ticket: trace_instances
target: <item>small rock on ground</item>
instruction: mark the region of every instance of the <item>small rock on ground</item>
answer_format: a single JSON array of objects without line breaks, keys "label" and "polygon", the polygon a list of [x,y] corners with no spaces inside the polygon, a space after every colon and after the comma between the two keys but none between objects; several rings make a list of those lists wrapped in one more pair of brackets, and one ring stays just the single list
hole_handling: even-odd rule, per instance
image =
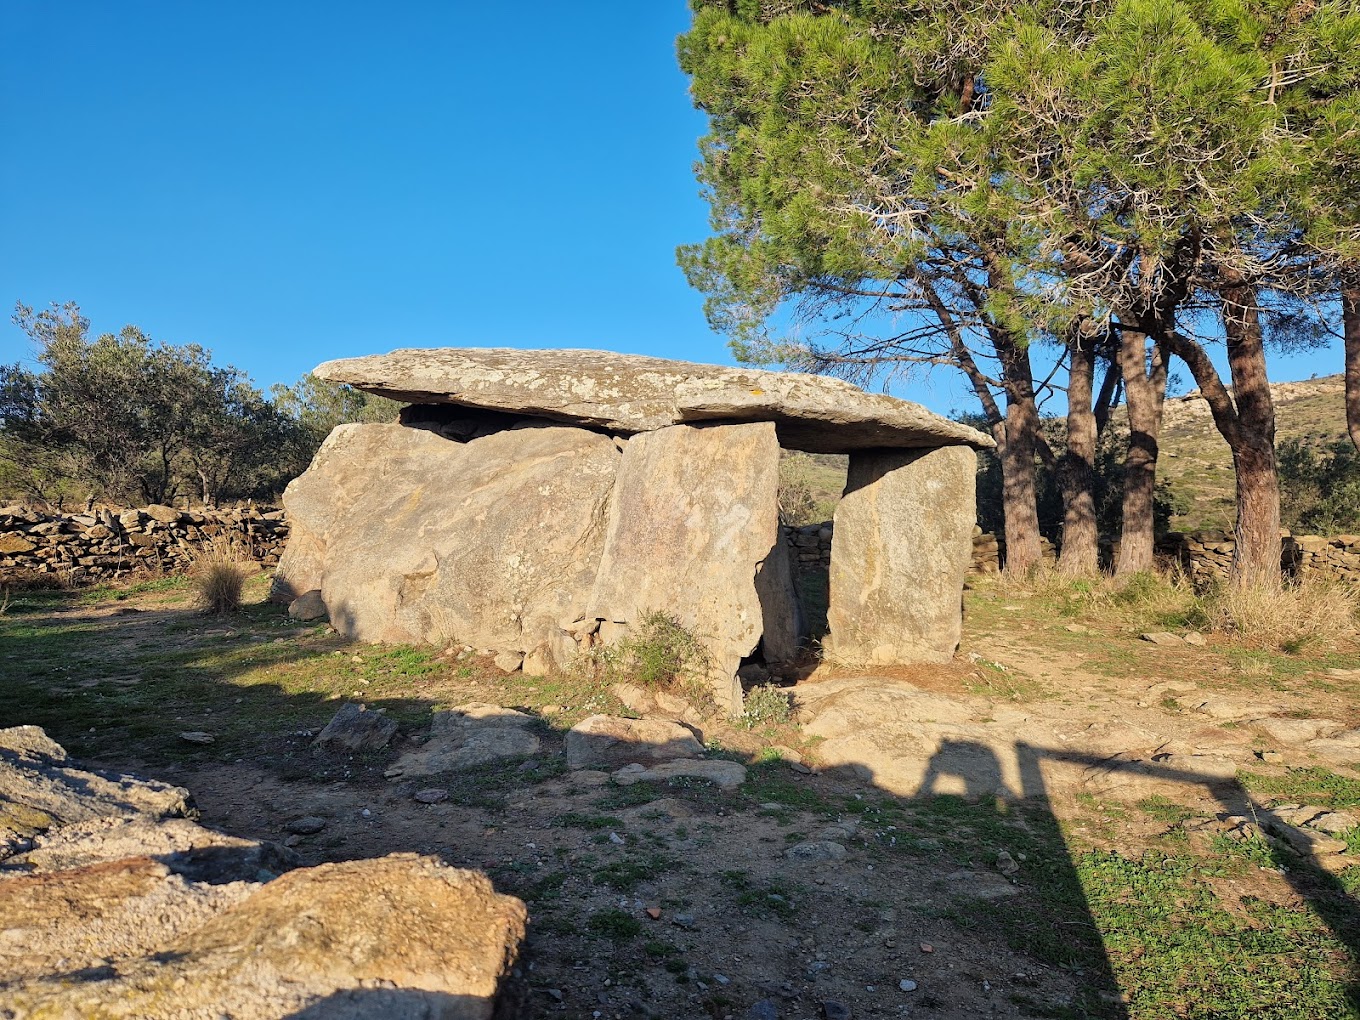
[{"label": "small rock on ground", "polygon": [[785,852],[785,856],[791,859],[806,861],[839,861],[845,859],[847,852],[845,846],[839,843],[827,840],[802,842],[791,846]]},{"label": "small rock on ground", "polygon": [[1141,640],[1162,646],[1171,646],[1184,644],[1183,639],[1176,635],[1168,632],[1152,632],[1139,635]]},{"label": "small rock on ground", "polygon": [[397,723],[376,710],[369,710],[366,705],[351,702],[343,705],[317,737],[314,742],[317,746],[333,750],[354,751],[382,749],[398,731]]},{"label": "small rock on ground", "polygon": [[328,618],[328,611],[319,589],[315,589],[305,593],[292,601],[288,607],[288,616],[301,621],[313,621]]},{"label": "small rock on ground", "polygon": [[513,673],[520,670],[524,661],[524,654],[517,652],[504,651],[497,654],[494,659],[495,666],[506,674]]},{"label": "small rock on ground", "polygon": [[326,819],[316,816],[303,816],[286,823],[285,829],[291,833],[298,835],[310,835],[320,832],[326,825]]}]

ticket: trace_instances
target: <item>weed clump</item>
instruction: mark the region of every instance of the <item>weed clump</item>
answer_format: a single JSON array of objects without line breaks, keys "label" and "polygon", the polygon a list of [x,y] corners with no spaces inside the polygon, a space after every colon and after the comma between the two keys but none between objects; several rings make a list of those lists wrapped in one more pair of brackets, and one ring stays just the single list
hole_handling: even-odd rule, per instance
[{"label": "weed clump", "polygon": [[645,614],[623,639],[610,646],[598,647],[589,654],[585,665],[598,677],[612,683],[631,682],[654,691],[662,691],[682,696],[701,709],[713,708],[713,698],[706,682],[710,668],[710,660],[704,645],[672,615],[661,611],[650,611]]},{"label": "weed clump", "polygon": [[661,611],[652,611],[644,615],[636,631],[619,643],[617,650],[621,665],[644,687],[667,689],[683,686],[686,682],[705,673],[708,663],[707,651],[694,635],[684,628],[674,616]]},{"label": "weed clump", "polygon": [[1223,586],[1211,590],[1199,598],[1198,608],[1211,629],[1234,637],[1249,645],[1278,649],[1289,654],[1297,654],[1309,647],[1334,647],[1338,638],[1354,637],[1360,618],[1360,592],[1353,587],[1321,578],[1305,577],[1279,588]]},{"label": "weed clump", "polygon": [[213,556],[200,563],[193,575],[192,580],[198,606],[206,613],[222,615],[240,611],[242,591],[250,570],[242,561],[221,556]]},{"label": "weed clump", "polygon": [[766,727],[782,726],[791,722],[793,713],[791,701],[788,693],[773,684],[768,684],[755,687],[745,695],[740,722],[743,727],[749,730]]}]

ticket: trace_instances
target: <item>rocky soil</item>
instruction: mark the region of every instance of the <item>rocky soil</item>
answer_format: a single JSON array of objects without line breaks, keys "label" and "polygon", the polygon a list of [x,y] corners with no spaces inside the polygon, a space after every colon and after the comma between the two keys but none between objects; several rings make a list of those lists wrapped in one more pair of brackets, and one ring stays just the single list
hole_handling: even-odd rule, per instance
[{"label": "rocky soil", "polygon": [[[219,637],[217,625],[146,600],[139,615],[96,604],[51,615],[51,625],[97,627],[98,652],[43,683],[66,699],[115,697],[153,714],[155,738],[114,740],[69,721],[70,739],[101,750],[98,764],[192,793],[200,825],[240,843],[297,855],[293,872],[402,854],[487,873],[496,889],[528,904],[529,927],[516,964],[521,1017],[842,1017],[1127,1016],[1139,986],[1113,967],[1086,907],[1077,856],[1095,848],[1134,860],[1171,830],[1190,848],[1236,839],[1285,848],[1304,866],[1342,875],[1350,864],[1348,812],[1257,795],[1240,778],[1324,767],[1349,777],[1360,758],[1355,657],[1292,672],[1248,673],[1254,661],[1186,642],[1182,631],[1162,645],[1091,623],[1066,623],[1007,596],[973,602],[963,654],[953,663],[871,676],[815,672],[792,687],[799,725],[737,726],[696,718],[682,701],[561,678],[525,679],[456,649],[408,679],[371,668],[410,653],[346,644],[320,627],[290,631],[281,610],[262,606]],[[167,634],[189,657],[225,644],[264,672],[186,692],[151,682],[82,686],[103,676],[153,675],[144,656],[165,653]],[[1307,912],[1310,900],[1290,867],[1232,871],[1234,896]],[[145,945],[86,952],[96,988],[145,979]],[[429,936],[416,904],[393,898],[383,942],[404,952]],[[183,928],[229,907],[230,885],[213,885]],[[135,868],[99,880],[140,889],[177,878]],[[307,913],[283,888],[270,928]],[[268,711],[252,700],[263,681],[291,699]],[[44,848],[53,869],[82,864],[56,841]],[[345,702],[367,701],[369,711],[349,710],[320,744],[320,733]],[[335,907],[350,911],[366,897],[354,893]],[[190,960],[206,944],[189,934]]]}]

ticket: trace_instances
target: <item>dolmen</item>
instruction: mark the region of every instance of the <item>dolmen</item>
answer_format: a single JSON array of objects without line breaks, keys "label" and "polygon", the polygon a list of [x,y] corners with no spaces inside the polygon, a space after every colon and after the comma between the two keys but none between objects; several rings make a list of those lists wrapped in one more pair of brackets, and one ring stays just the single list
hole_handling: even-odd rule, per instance
[{"label": "dolmen", "polygon": [[287,601],[318,589],[334,628],[357,640],[467,645],[535,673],[569,666],[583,651],[622,640],[652,612],[669,614],[704,644],[717,706],[738,713],[743,699],[736,670],[753,654],[769,663],[794,661],[806,636],[777,503],[780,448],[849,454],[848,482],[835,516],[824,658],[862,666],[947,660],[958,647],[962,588],[975,520],[975,449],[993,446],[990,437],[914,404],[825,377],[697,364],[596,350],[414,349],[324,363],[316,376],[407,403],[397,423],[338,425],[283,497],[292,534],[273,583],[275,598]]}]

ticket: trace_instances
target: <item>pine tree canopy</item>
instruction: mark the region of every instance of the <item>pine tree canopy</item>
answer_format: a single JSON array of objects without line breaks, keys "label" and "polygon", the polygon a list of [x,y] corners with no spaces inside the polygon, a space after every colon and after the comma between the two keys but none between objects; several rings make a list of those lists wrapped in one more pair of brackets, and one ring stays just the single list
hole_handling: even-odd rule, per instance
[{"label": "pine tree canopy", "polygon": [[1029,338],[1061,329],[1076,315],[1108,316],[1120,304],[1154,304],[1164,288],[1200,285],[1184,278],[1187,245],[1194,247],[1191,262],[1268,278],[1302,249],[1353,259],[1360,250],[1356,170],[1360,146],[1360,14],[1352,1],[1260,0],[922,3],[905,0],[694,0],[694,26],[680,41],[681,64],[691,76],[694,102],[711,117],[697,172],[711,204],[714,237],[679,252],[691,281],[708,295],[709,318],[743,356],[778,360],[789,351],[769,341],[768,323],[788,302],[806,319],[828,320],[878,300],[884,308],[928,310],[923,282],[934,284],[971,329],[995,323]]}]

